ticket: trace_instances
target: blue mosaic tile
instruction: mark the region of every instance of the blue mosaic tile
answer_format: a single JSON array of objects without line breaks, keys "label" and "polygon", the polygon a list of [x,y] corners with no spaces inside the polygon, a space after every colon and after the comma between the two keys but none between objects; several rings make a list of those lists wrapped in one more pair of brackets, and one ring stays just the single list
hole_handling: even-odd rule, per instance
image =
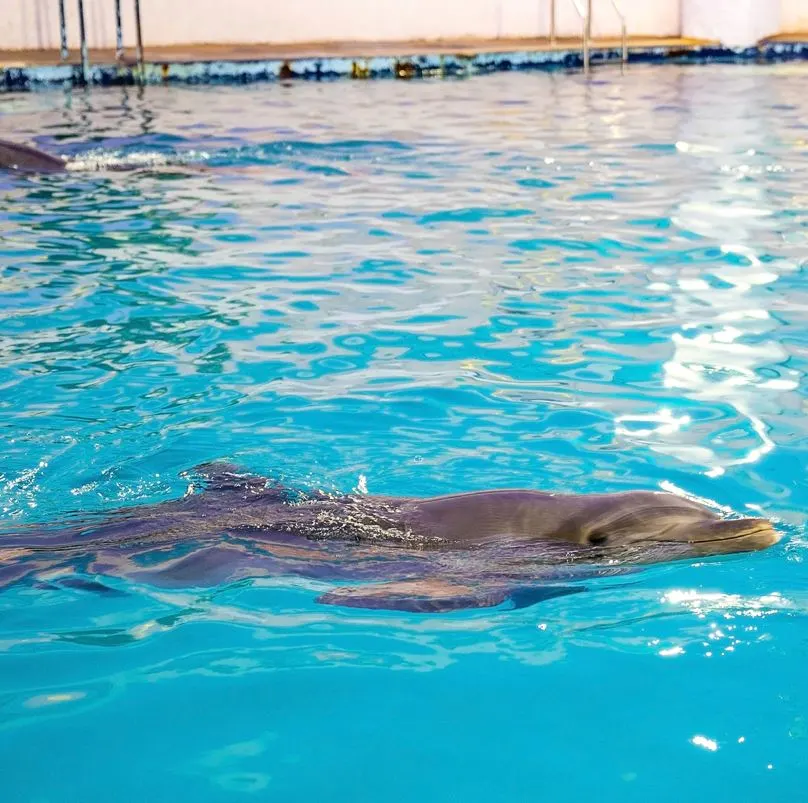
[{"label": "blue mosaic tile", "polygon": [[[431,77],[458,77],[507,71],[582,69],[583,63],[581,49],[545,51],[511,51],[446,55],[425,53],[404,57],[383,57],[355,58],[333,57],[244,61],[173,62],[169,63],[150,62],[144,65],[142,76],[136,67],[105,64],[91,65],[88,78],[92,85],[132,84],[141,80],[147,84],[170,83],[193,84],[216,83],[246,83],[260,81],[360,79],[409,79]],[[698,63],[715,62],[732,63],[808,59],[808,42],[763,42],[754,47],[736,48],[718,46],[672,47],[657,46],[629,49],[629,63]],[[0,66],[0,91],[23,91],[61,85],[80,85],[82,81],[81,69],[75,65],[43,66]],[[621,61],[620,48],[596,48],[591,51],[592,66]]]}]

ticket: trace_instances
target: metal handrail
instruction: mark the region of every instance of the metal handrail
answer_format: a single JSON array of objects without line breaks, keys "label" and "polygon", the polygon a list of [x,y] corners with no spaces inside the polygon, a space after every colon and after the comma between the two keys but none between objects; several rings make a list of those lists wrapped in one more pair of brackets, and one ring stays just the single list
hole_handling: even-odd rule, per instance
[{"label": "metal handrail", "polygon": [[621,21],[621,64],[625,65],[628,59],[627,36],[626,17],[615,0],[610,0],[611,4]]},{"label": "metal handrail", "polygon": [[[582,10],[578,0],[570,0],[582,23],[582,43],[584,70],[587,74],[590,69],[590,58],[592,11],[592,0],[586,0],[586,11]],[[616,0],[609,0],[620,20],[621,28],[621,70],[628,60],[627,31],[626,17]],[[550,0],[550,46],[556,46],[556,28],[555,24],[556,12],[556,0]]]},{"label": "metal handrail", "polygon": [[581,9],[577,0],[571,0],[572,4],[579,16],[582,22],[582,42],[583,56],[584,72],[588,74],[590,67],[589,36],[591,32],[591,0],[587,0],[587,11],[585,14]]},{"label": "metal handrail", "polygon": [[[89,57],[87,43],[83,0],[77,0],[80,41],[81,63],[81,77],[84,84],[88,84],[89,74]],[[136,31],[136,51],[138,75],[142,82],[144,75],[144,63],[140,6],[140,0],[134,0],[134,11]],[[60,61],[65,62],[69,55],[67,40],[67,34],[65,8],[65,0],[59,0],[60,44]],[[121,62],[124,56],[121,5],[120,0],[115,0],[116,36],[116,61]]]},{"label": "metal handrail", "polygon": [[78,7],[80,38],[81,66],[82,74],[82,81],[85,86],[88,82],[89,72],[89,59],[85,25],[85,21],[83,0],[78,0]]},{"label": "metal handrail", "polygon": [[122,30],[121,0],[115,0],[116,32],[116,61],[121,62],[124,55],[124,50]]},{"label": "metal handrail", "polygon": [[555,0],[550,0],[550,44],[555,47],[556,41],[556,25],[555,27],[556,13],[555,14],[556,5]]},{"label": "metal handrail", "polygon": [[140,80],[143,81],[144,77],[144,60],[140,8],[140,0],[134,0],[134,8],[136,28],[136,55]]},{"label": "metal handrail", "polygon": [[64,0],[59,0],[60,37],[60,55],[61,61],[65,61],[68,56],[68,50],[66,28],[66,24]]}]

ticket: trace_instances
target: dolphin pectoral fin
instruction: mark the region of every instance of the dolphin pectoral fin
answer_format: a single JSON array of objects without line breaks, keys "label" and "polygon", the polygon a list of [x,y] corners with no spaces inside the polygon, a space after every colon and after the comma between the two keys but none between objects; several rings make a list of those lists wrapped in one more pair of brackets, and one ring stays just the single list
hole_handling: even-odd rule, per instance
[{"label": "dolphin pectoral fin", "polygon": [[516,588],[483,586],[477,587],[443,579],[420,579],[385,583],[340,587],[321,595],[316,601],[322,604],[379,610],[392,610],[422,613],[440,613],[469,609],[495,607],[507,601],[511,602],[513,608],[523,608],[552,598],[584,591],[584,587],[564,586],[521,587]]},{"label": "dolphin pectoral fin", "polygon": [[73,578],[65,578],[50,584],[52,588],[65,588],[84,592],[93,593],[110,597],[125,597],[130,595],[127,592],[111,587],[97,580],[88,580],[78,577]]},{"label": "dolphin pectoral fin", "polygon": [[89,579],[73,572],[59,572],[34,579],[33,587],[42,590],[54,591],[71,590],[102,595],[112,597],[117,596],[122,598],[130,595],[126,592],[115,588],[95,579]]},{"label": "dolphin pectoral fin", "polygon": [[545,586],[521,586],[510,590],[507,595],[514,609],[526,608],[551,599],[587,591],[587,587],[581,586],[543,585]]},{"label": "dolphin pectoral fin", "polygon": [[437,613],[463,609],[495,606],[503,602],[506,596],[502,589],[477,591],[471,587],[445,580],[427,579],[367,584],[337,588],[320,596],[316,601],[322,604],[379,610],[392,610],[423,613]]}]

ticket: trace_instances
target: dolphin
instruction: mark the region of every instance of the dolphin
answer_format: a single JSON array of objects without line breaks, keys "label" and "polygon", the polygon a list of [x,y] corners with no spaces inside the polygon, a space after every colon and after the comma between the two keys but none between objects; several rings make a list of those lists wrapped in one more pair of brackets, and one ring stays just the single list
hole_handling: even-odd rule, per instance
[{"label": "dolphin", "polygon": [[[53,155],[34,147],[0,139],[0,171],[9,171],[15,173],[58,173],[100,170],[107,172],[127,172],[142,169],[143,165],[137,163],[117,162],[110,162],[92,168],[80,160],[72,161],[62,156]],[[210,168],[204,165],[183,165],[184,169],[200,172],[208,172]],[[155,165],[148,166],[150,170],[176,169],[176,165],[165,164],[161,166]],[[232,168],[240,172],[248,172],[243,168]]]},{"label": "dolphin", "polygon": [[[152,171],[170,170],[175,172],[178,168],[195,173],[208,173],[220,169],[202,164],[193,164],[173,163],[170,159],[164,164],[145,165],[137,162],[119,161],[109,161],[93,165],[80,159],[70,160],[60,155],[56,156],[31,146],[0,139],[0,170],[15,173],[56,173],[97,171],[110,172],[132,172],[146,168]],[[236,166],[232,165],[227,168],[228,173],[248,173],[254,170],[254,166],[248,165]]]},{"label": "dolphin", "polygon": [[0,139],[0,169],[28,172],[56,172],[68,170],[68,161],[60,156],[55,156],[33,147]]},{"label": "dolphin", "polygon": [[491,490],[424,498],[295,491],[226,462],[199,465],[192,471],[204,484],[181,498],[48,526],[30,525],[0,536],[0,587],[24,581],[115,593],[96,578],[115,576],[163,587],[199,587],[259,577],[293,576],[340,584],[317,597],[318,603],[351,607],[433,613],[503,605],[518,608],[556,597],[585,591],[584,579],[633,573],[643,564],[762,550],[776,543],[781,537],[764,518],[723,518],[703,504],[667,492],[633,491],[609,494],[564,494],[518,489]]}]

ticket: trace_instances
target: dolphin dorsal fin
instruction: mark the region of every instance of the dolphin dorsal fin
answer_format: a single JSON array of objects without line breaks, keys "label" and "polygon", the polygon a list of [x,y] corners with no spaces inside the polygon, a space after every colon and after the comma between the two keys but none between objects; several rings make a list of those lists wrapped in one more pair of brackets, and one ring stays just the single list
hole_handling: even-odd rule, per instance
[{"label": "dolphin dorsal fin", "polygon": [[212,461],[197,465],[189,473],[201,478],[205,485],[204,492],[234,492],[245,491],[254,493],[272,490],[267,478],[252,473],[230,462],[224,461]]}]

